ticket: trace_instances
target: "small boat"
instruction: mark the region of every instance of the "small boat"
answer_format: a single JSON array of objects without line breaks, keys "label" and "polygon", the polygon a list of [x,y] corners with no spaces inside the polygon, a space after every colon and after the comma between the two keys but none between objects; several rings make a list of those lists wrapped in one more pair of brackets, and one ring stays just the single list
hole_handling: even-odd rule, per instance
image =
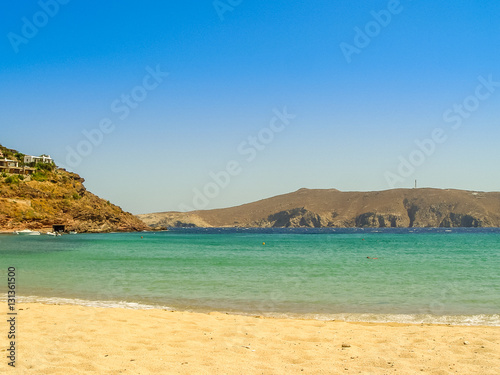
[{"label": "small boat", "polygon": [[75,231],[69,231],[69,234],[76,234],[79,232]]},{"label": "small boat", "polygon": [[61,233],[55,232],[48,232],[45,234],[56,237],[57,236],[61,236]]},{"label": "small boat", "polygon": [[16,231],[13,233],[20,235],[40,235],[41,233],[37,231],[32,231],[27,229],[25,230],[20,231]]}]

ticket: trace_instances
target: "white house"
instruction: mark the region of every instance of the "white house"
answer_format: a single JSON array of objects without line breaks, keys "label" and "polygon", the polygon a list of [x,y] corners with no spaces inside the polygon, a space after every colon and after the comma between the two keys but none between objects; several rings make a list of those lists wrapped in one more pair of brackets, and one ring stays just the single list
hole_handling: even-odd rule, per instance
[{"label": "white house", "polygon": [[35,156],[25,155],[24,158],[24,162],[25,164],[32,163],[52,163],[53,161],[53,159],[49,156]]},{"label": "white house", "polygon": [[0,167],[10,168],[11,167],[16,168],[19,166],[17,161],[5,158],[2,160],[0,160]]}]

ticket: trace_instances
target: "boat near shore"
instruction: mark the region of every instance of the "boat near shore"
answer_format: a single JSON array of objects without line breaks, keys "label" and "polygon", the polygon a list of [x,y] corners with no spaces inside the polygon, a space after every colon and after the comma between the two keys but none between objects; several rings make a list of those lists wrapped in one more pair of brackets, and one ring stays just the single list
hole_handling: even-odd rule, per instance
[{"label": "boat near shore", "polygon": [[14,234],[21,235],[38,235],[42,234],[38,231],[34,231],[27,229],[20,231],[14,231]]}]

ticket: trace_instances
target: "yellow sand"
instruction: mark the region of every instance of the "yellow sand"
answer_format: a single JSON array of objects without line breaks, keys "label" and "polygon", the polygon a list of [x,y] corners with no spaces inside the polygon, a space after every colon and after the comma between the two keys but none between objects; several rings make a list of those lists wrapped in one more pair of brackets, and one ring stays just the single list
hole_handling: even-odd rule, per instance
[{"label": "yellow sand", "polygon": [[8,367],[6,308],[2,308],[1,330],[0,373],[19,374],[227,374],[500,374],[500,327],[352,323],[289,319],[268,319],[213,313],[209,314],[147,310],[108,309],[61,305],[22,304],[17,319],[17,360],[15,369]]}]

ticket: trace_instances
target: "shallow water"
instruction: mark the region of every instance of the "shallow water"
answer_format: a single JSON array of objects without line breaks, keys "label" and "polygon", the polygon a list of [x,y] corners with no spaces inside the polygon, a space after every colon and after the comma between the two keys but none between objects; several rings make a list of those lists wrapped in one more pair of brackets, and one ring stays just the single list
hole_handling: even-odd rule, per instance
[{"label": "shallow water", "polygon": [[214,310],[249,314],[368,321],[389,321],[500,325],[500,229],[420,229],[395,229],[181,229],[158,233],[93,234],[65,235],[61,237],[0,235],[0,278],[6,280],[7,267],[12,266],[17,270],[17,291],[25,300],[134,308],[157,307],[198,311]]}]

